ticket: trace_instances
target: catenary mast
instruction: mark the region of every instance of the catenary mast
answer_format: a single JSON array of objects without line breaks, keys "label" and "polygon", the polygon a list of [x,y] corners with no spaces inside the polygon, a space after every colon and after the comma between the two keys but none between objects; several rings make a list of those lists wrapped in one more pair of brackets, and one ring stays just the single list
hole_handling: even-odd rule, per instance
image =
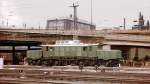
[{"label": "catenary mast", "polygon": [[74,30],[73,28],[74,31],[73,40],[77,40],[78,38],[78,36],[76,34],[77,28],[78,30],[77,25],[77,7],[80,5],[77,4],[76,6],[73,2],[73,5],[70,7],[73,7],[74,11],[74,22],[73,20],[74,24]]}]

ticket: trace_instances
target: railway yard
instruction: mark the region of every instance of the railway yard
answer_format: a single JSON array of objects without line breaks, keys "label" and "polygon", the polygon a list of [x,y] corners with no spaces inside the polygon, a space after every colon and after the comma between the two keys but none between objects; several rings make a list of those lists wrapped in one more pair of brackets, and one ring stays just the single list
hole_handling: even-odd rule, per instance
[{"label": "railway yard", "polygon": [[80,70],[78,66],[55,66],[51,67],[39,66],[18,65],[5,65],[3,69],[0,69],[0,84],[111,84],[134,84],[150,84],[150,68],[146,68],[126,67],[115,67],[117,68],[109,67],[98,67],[97,71],[95,68],[96,67],[84,67],[82,71]]},{"label": "railway yard", "polygon": [[[122,51],[122,56],[125,60],[123,64],[121,64],[121,67],[102,67],[104,66],[97,67],[93,65],[92,67],[85,67],[82,63],[83,67],[79,67],[78,65],[72,65],[73,61],[64,62],[62,63],[69,63],[63,65],[65,66],[61,66],[58,64],[63,62],[59,59],[53,61],[54,65],[55,66],[47,66],[45,65],[50,65],[42,61],[38,63],[42,66],[34,66],[32,65],[36,65],[33,59],[32,63],[31,61],[31,65],[25,65],[30,63],[25,63],[27,62],[26,57],[36,57],[39,55],[42,57],[47,56],[51,57],[52,56],[58,56],[54,54],[53,55],[51,51],[56,50],[58,50],[51,47],[45,47],[46,51],[42,51],[41,54],[34,55],[37,53],[29,53],[30,55],[27,54],[27,51],[31,50],[32,52],[32,46],[37,46],[41,44],[37,41],[22,41],[2,40],[4,41],[0,41],[1,52],[0,53],[1,58],[3,58],[4,65],[2,69],[0,69],[0,84],[150,84],[150,72],[149,51],[150,47],[149,42],[145,44],[145,41],[139,42],[136,44],[136,42],[131,42],[131,44],[129,40],[126,44],[120,45],[120,42],[124,42],[119,40],[119,43],[116,45],[107,46],[103,46],[104,48],[106,47],[110,48],[110,47],[115,50],[119,50]],[[64,52],[64,50],[68,51],[60,57],[62,60],[62,57],[71,56],[71,57],[75,56],[77,56],[72,53],[74,49],[61,49],[63,47],[59,48],[59,55],[61,55],[60,51]],[[88,50],[92,49],[91,47],[87,48],[87,49],[83,47],[83,49],[79,49],[82,51],[76,53],[81,54],[81,57],[87,56],[87,54],[83,55],[82,54],[81,52],[88,52],[89,56],[87,57],[89,57],[95,54],[90,55]],[[113,54],[109,55],[108,56],[108,52],[105,57],[109,59]],[[89,66],[93,63],[90,59]],[[70,56],[69,54],[68,50],[70,50]],[[49,51],[49,55],[44,55],[48,53]],[[108,61],[109,63],[112,61]],[[80,63],[81,62],[77,63],[78,64],[80,64]],[[74,48],[77,49],[78,51],[78,48]],[[87,63],[89,62],[84,61]],[[24,65],[21,64],[26,64]]]},{"label": "railway yard", "polygon": [[[0,26],[0,84],[150,84],[150,33],[149,20],[146,26],[142,23],[144,23],[143,15],[139,14],[140,15],[137,28],[130,30],[125,30],[125,20],[124,23],[124,30],[117,29],[108,29],[96,30],[95,25],[84,22],[79,22],[76,20],[77,18],[74,13],[74,21],[71,16],[70,19],[64,18],[66,19],[60,19],[48,20],[47,25],[51,26],[46,28],[28,28],[24,27],[20,28],[12,28],[8,26],[8,18],[7,21],[7,27]],[[59,28],[62,24],[64,25]]]},{"label": "railway yard", "polygon": [[[74,50],[74,48],[68,49],[71,47],[64,49],[60,48],[56,49],[49,47],[43,48],[47,51],[42,51],[41,54],[32,53],[26,54],[30,50],[37,50],[33,47],[38,46],[42,43],[44,44],[44,42],[41,42],[37,40],[35,40],[37,38],[30,36],[29,37],[31,38],[36,38],[32,42],[32,39],[28,39],[29,40],[27,41],[17,41],[17,39],[13,40],[7,40],[9,36],[5,37],[6,32],[5,31],[3,37],[1,34],[0,49],[0,55],[4,60],[4,65],[2,69],[0,69],[0,84],[150,84],[150,64],[149,59],[150,53],[150,41],[146,41],[150,38],[148,36],[144,36],[144,37],[141,35],[137,36],[131,35],[132,36],[121,35],[114,37],[106,38],[102,41],[105,46],[97,46],[101,48],[102,47],[108,49],[110,52],[109,48],[113,50],[119,50],[123,52],[121,54],[124,59],[124,63],[119,67],[96,67],[97,66],[90,67],[83,67],[82,71],[80,66],[69,66],[74,62],[71,60],[67,62],[59,61],[61,60],[64,55],[64,57],[68,56],[72,57],[77,55],[73,55],[73,54],[71,50]],[[54,64],[54,66],[43,66],[44,64],[49,65],[45,62],[39,62],[41,66],[33,66],[31,65],[36,65],[33,59],[30,66],[28,65],[23,65],[21,64],[26,64],[26,57],[36,57],[39,55],[42,57],[47,56],[52,57],[50,56],[58,57],[61,53],[63,55],[59,58],[61,59],[52,60]],[[94,51],[92,55],[88,53],[92,48],[88,47],[87,49],[83,47],[83,49],[80,49],[81,51],[75,53],[81,54],[82,55],[77,57],[87,56],[88,57],[93,56],[95,52]],[[100,44],[102,39],[103,38],[99,37],[101,38],[91,37],[96,39],[94,40],[90,39],[89,37],[84,37],[84,36],[80,39],[84,42],[85,39],[91,41],[96,42],[98,39]],[[56,36],[52,37],[47,36],[47,40],[39,38],[42,39],[40,40],[46,42],[50,41],[54,41],[57,39],[53,40],[52,39]],[[59,53],[59,55],[55,55],[53,50],[59,50],[57,49],[61,49],[57,54]],[[108,52],[105,57],[109,60],[111,58],[107,56],[111,56],[114,54],[108,55]],[[65,66],[59,66],[63,62]],[[93,63],[92,62],[91,59],[89,65]],[[63,52],[66,50],[65,54],[63,54],[62,53]],[[18,32],[16,35],[20,36]],[[27,39],[27,38],[23,37],[23,39]],[[68,63],[68,66],[66,66],[66,63]],[[33,35],[34,36],[34,34],[30,34],[28,35]],[[79,50],[78,48],[75,48],[75,49]],[[49,54],[50,55],[46,55],[44,54]],[[113,38],[113,42],[111,39]],[[87,63],[89,62],[84,61]],[[11,35],[14,36],[14,34]],[[38,34],[41,35],[43,34]],[[61,36],[64,37],[66,36]],[[16,38],[18,37],[13,37]],[[128,38],[131,37],[130,39]],[[135,38],[134,40],[132,39]],[[87,53],[84,52],[86,51]],[[79,64],[81,63],[76,63]]]},{"label": "railway yard", "polygon": [[[149,17],[145,18],[144,14],[147,15],[145,11],[145,6],[150,7],[150,5],[145,4],[137,1],[132,1],[136,4],[131,4],[132,2],[122,1],[124,4],[120,3],[119,1],[115,2],[116,4],[109,2],[109,3],[105,0],[106,3],[105,7],[97,7],[105,4],[102,0],[98,4],[98,6],[94,5],[97,1],[90,0],[89,5],[87,0],[86,1],[87,7],[83,5],[79,4],[80,0],[74,0],[70,1],[66,3],[67,7],[73,7],[73,14],[69,13],[69,17],[68,15],[61,14],[61,11],[67,13],[67,9],[59,9],[62,5],[66,6],[60,0],[53,4],[56,0],[51,1],[51,0],[44,1],[36,0],[36,4],[34,0],[27,1],[15,0],[11,1],[7,0],[0,0],[0,84],[150,84],[150,24]],[[137,18],[131,16],[133,10],[136,11],[138,9],[139,13],[139,17]],[[81,9],[84,8],[85,14],[79,11],[79,16],[78,13],[78,7],[81,5]],[[103,16],[104,13],[110,14],[110,17]],[[130,10],[130,5],[134,5],[136,7],[131,8],[132,10]],[[83,20],[82,18],[89,19],[90,21]],[[73,4],[69,6],[69,2],[73,2]],[[57,13],[64,17],[58,17]],[[56,8],[59,12],[54,13]],[[115,10],[106,8],[117,8]],[[88,9],[90,6],[90,11],[86,12]],[[112,14],[109,10],[114,10]],[[90,18],[88,18],[88,13],[90,13]],[[95,21],[101,24],[95,24]],[[119,12],[122,14],[119,17]],[[127,2],[128,6],[124,3]],[[128,11],[125,10],[126,6]],[[117,12],[119,7],[119,11],[117,14]],[[118,16],[114,17],[114,14]],[[123,18],[123,24],[121,23]],[[95,8],[98,9],[96,12]],[[56,5],[56,7],[51,6]],[[56,18],[51,18],[56,16]],[[113,7],[110,5],[113,4]],[[46,9],[42,7],[46,7]],[[143,15],[141,11],[143,11]],[[102,17],[98,17],[102,15]],[[80,16],[84,15],[84,17]]]}]

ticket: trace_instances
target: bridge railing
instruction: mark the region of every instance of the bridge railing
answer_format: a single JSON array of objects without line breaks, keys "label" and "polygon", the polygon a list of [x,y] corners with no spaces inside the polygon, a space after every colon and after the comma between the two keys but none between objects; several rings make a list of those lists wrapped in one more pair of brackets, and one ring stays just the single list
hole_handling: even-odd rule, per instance
[{"label": "bridge railing", "polygon": [[49,29],[0,29],[0,31],[14,32],[30,33],[35,33],[48,34],[63,34],[76,35],[96,35],[104,33],[102,31],[94,30],[75,30],[77,31],[69,30],[63,30]]}]

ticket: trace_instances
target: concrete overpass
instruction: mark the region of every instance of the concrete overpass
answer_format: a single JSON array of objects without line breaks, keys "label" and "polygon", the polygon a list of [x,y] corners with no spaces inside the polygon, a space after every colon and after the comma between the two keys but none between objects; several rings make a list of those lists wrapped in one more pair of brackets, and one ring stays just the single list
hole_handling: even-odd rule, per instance
[{"label": "concrete overpass", "polygon": [[29,41],[33,41],[42,42],[42,44],[54,44],[55,41],[59,39],[72,39],[73,37],[73,35],[77,35],[79,39],[80,40],[84,43],[98,43],[102,45],[103,45],[104,48],[109,49],[117,49],[121,50],[123,55],[125,59],[132,59],[136,56],[140,57],[141,59],[145,57],[146,55],[150,56],[150,36],[141,34],[136,35],[132,34],[124,33],[114,33],[112,30],[111,32],[105,31],[75,31],[77,32],[71,31],[55,30],[37,29],[0,29],[0,40],[12,40]]},{"label": "concrete overpass", "polygon": [[53,30],[37,29],[0,29],[0,35],[1,33],[0,40],[19,40],[23,41],[21,40],[34,41],[39,41],[43,43],[44,44],[53,44],[56,40],[60,39],[58,40],[63,39],[73,39],[73,36],[76,35],[77,35],[80,40],[84,43],[98,43],[102,41],[103,39],[104,38],[100,36],[96,36],[96,33],[98,32],[92,31],[75,31],[77,32],[69,31],[57,30]]},{"label": "concrete overpass", "polygon": [[[19,36],[21,41],[22,39],[26,40],[30,40],[30,39],[29,39],[27,38],[34,37],[32,38],[36,37],[40,37],[38,38],[43,37],[41,38],[51,36],[57,36],[55,37],[59,36],[61,37],[62,35],[62,38],[58,38],[61,39],[65,38],[64,39],[66,38],[64,37],[69,37],[67,38],[70,39],[72,38],[69,38],[71,36],[76,35],[80,37],[85,37],[104,38],[106,40],[115,40],[124,41],[139,42],[150,42],[150,37],[147,35],[140,34],[136,35],[128,33],[121,33],[122,31],[120,33],[116,32],[114,34],[114,31],[109,31],[111,32],[96,30],[95,32],[94,30],[90,31],[80,31],[82,30],[78,31],[74,32],[75,31],[54,30],[38,29],[0,29],[1,38],[7,36],[5,37],[10,36],[15,38],[12,39],[17,39],[17,36],[19,40]],[[35,39],[31,39],[32,40],[33,40]],[[5,39],[7,39],[6,37]]]}]

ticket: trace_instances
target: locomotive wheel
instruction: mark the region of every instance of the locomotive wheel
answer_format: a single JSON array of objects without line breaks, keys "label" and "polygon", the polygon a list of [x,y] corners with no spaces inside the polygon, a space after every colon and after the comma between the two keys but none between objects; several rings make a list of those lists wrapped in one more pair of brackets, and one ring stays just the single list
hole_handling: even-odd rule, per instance
[{"label": "locomotive wheel", "polygon": [[29,65],[32,65],[32,59],[28,58],[27,61]]},{"label": "locomotive wheel", "polygon": [[88,59],[84,60],[84,66],[88,66],[88,60],[86,60]]},{"label": "locomotive wheel", "polygon": [[53,58],[51,64],[53,67],[55,64],[55,60]]},{"label": "locomotive wheel", "polygon": [[107,67],[119,67],[119,61],[117,60],[109,60],[106,64]]},{"label": "locomotive wheel", "polygon": [[72,66],[75,66],[76,64],[76,60],[72,60],[71,63]]},{"label": "locomotive wheel", "polygon": [[89,65],[90,66],[94,66],[94,61],[91,59],[90,58],[88,66]]},{"label": "locomotive wheel", "polygon": [[48,66],[48,61],[47,60],[43,60],[42,63],[42,65],[46,66],[47,64]]},{"label": "locomotive wheel", "polygon": [[52,60],[47,60],[48,66],[52,66]]},{"label": "locomotive wheel", "polygon": [[56,60],[55,59],[54,66],[58,66],[59,62],[60,61]]},{"label": "locomotive wheel", "polygon": [[96,61],[95,60],[91,60],[91,63],[93,67],[96,63],[95,64]]},{"label": "locomotive wheel", "polygon": [[67,64],[66,60],[64,60],[64,66],[68,65]]},{"label": "locomotive wheel", "polygon": [[104,64],[108,67],[111,67],[111,60],[106,61],[106,64]]},{"label": "locomotive wheel", "polygon": [[34,60],[32,60],[31,65],[36,65],[36,61]]},{"label": "locomotive wheel", "polygon": [[54,60],[52,59],[51,58],[48,62],[49,67],[50,66],[53,66],[54,64]]},{"label": "locomotive wheel", "polygon": [[61,60],[61,66],[64,66],[64,60]]},{"label": "locomotive wheel", "polygon": [[97,61],[97,62],[99,66],[103,66],[107,64],[106,63],[104,60],[100,59]]},{"label": "locomotive wheel", "polygon": [[68,65],[72,64],[71,63],[71,60],[69,58],[67,64]]},{"label": "locomotive wheel", "polygon": [[62,64],[62,60],[59,60],[58,62],[58,66],[61,66]]},{"label": "locomotive wheel", "polygon": [[41,65],[41,60],[37,60],[36,65],[39,65],[37,66]]},{"label": "locomotive wheel", "polygon": [[71,59],[67,59],[67,65],[71,65],[73,62],[73,60]]},{"label": "locomotive wheel", "polygon": [[119,60],[112,60],[112,63],[113,67],[119,67]]}]

